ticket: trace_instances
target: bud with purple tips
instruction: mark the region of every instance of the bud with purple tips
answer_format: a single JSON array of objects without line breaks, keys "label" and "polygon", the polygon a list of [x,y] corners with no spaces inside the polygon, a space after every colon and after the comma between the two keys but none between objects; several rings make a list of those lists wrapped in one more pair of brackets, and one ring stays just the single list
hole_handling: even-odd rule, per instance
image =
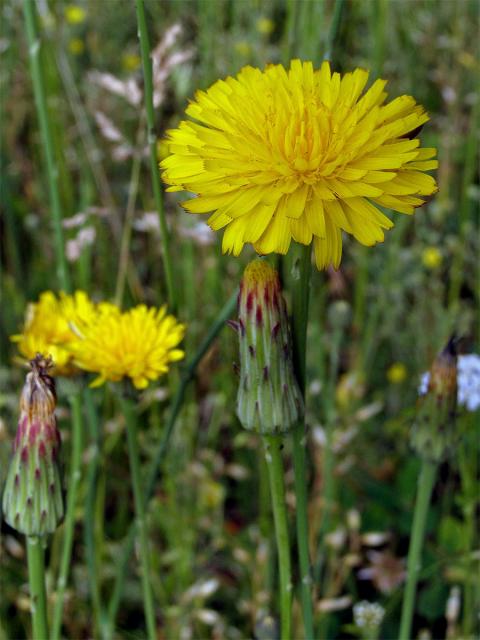
[{"label": "bud with purple tips", "polygon": [[238,302],[238,321],[230,323],[238,332],[240,347],[240,378],[237,399],[237,415],[244,428],[256,431],[261,434],[281,434],[289,431],[302,416],[304,409],[302,396],[293,372],[291,341],[285,300],[282,295],[278,272],[264,260],[256,259],[246,267],[241,284]]},{"label": "bud with purple tips", "polygon": [[60,447],[60,438],[54,413],[56,405],[55,383],[49,372],[53,362],[38,354],[30,363],[31,369],[27,376],[20,400],[20,415],[17,432],[13,447],[13,457],[10,464],[3,496],[3,511],[5,520],[11,527],[28,536],[38,536],[54,532],[63,517],[63,501],[58,459]]}]

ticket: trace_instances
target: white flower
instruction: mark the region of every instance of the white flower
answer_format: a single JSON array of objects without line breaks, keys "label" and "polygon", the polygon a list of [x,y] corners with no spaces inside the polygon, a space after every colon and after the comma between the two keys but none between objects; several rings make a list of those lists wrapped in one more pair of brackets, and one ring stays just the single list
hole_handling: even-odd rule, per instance
[{"label": "white flower", "polygon": [[362,601],[355,604],[353,608],[354,620],[357,627],[365,629],[369,629],[376,630],[381,624],[385,615],[385,611],[383,607],[377,603],[371,603],[367,601]]},{"label": "white flower", "polygon": [[[477,410],[480,406],[480,357],[476,354],[470,354],[466,355],[459,355],[457,363],[457,401],[459,406],[464,406],[467,410],[472,412]],[[423,395],[427,394],[430,375],[428,371],[421,375],[420,384],[418,390],[419,395]]]}]

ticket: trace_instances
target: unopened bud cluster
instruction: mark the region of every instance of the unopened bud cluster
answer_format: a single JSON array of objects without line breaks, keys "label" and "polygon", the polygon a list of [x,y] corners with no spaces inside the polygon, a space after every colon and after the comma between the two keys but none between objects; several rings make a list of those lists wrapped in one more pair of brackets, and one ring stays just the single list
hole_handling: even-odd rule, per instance
[{"label": "unopened bud cluster", "polygon": [[240,289],[238,305],[238,321],[231,323],[238,333],[240,346],[240,379],[237,400],[237,414],[242,425],[247,429],[256,431],[262,434],[278,434],[288,432],[303,414],[303,399],[293,373],[292,352],[286,304],[282,294],[278,272],[264,260],[259,259],[250,263],[245,270]]},{"label": "unopened bud cluster", "polygon": [[455,428],[455,424],[457,400],[457,359],[454,340],[450,340],[446,347],[436,358],[429,373],[428,386],[425,395],[420,397],[416,419],[412,430],[411,439],[412,445],[422,458],[437,462],[445,458],[454,447],[457,439]]},{"label": "unopened bud cluster", "polygon": [[53,364],[40,355],[30,362],[32,370],[27,376],[20,400],[20,415],[17,432],[13,447],[13,455],[9,468],[3,498],[3,510],[5,519],[10,526],[26,535],[43,535],[54,531],[63,517],[63,503],[58,461],[60,445],[60,436],[57,428],[55,414],[56,398],[54,381],[48,372]]}]

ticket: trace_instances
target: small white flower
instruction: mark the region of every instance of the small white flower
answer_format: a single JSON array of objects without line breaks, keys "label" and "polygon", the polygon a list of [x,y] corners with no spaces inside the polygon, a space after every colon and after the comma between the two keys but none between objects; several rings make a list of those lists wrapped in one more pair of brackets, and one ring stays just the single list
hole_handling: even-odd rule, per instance
[{"label": "small white flower", "polygon": [[358,628],[376,630],[381,624],[385,615],[385,611],[383,607],[377,603],[371,603],[367,601],[362,601],[355,604],[353,608],[354,621]]},{"label": "small white flower", "polygon": [[[466,355],[459,355],[457,363],[457,401],[459,406],[464,406],[467,410],[472,412],[477,410],[480,406],[480,357],[476,354],[470,354]],[[421,375],[420,384],[418,390],[419,395],[423,395],[427,394],[430,375],[428,371]]]}]

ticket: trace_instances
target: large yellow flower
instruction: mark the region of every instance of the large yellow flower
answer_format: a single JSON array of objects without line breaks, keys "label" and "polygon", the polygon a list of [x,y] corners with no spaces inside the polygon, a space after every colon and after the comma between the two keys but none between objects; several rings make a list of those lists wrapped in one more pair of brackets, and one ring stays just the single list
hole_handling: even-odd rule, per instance
[{"label": "large yellow flower", "polygon": [[171,191],[188,190],[198,195],[182,205],[191,213],[213,212],[207,222],[213,230],[224,228],[223,251],[238,255],[246,243],[251,243],[259,254],[286,253],[292,239],[306,245],[314,242],[317,268],[340,264],[342,248],[342,230],[353,235],[362,244],[369,246],[384,240],[384,230],[394,225],[375,205],[409,214],[437,189],[434,179],[423,171],[437,168],[434,148],[422,148],[415,136],[429,117],[412,97],[403,95],[386,104],[385,80],[378,80],[362,95],[369,73],[361,68],[343,75],[331,72],[328,61],[315,71],[312,63],[293,60],[289,72],[281,65],[270,65],[263,71],[247,66],[236,77],[218,81],[206,91],[199,91],[185,112],[195,121],[184,121],[168,134],[171,155],[162,162],[163,178]]},{"label": "large yellow flower", "polygon": [[89,321],[95,316],[97,307],[83,291],[76,291],[72,296],[61,292],[58,298],[52,291],[45,291],[40,296],[38,302],[28,305],[22,333],[11,336],[11,340],[17,343],[20,354],[29,361],[39,353],[46,357],[51,356],[55,366],[55,373],[61,375],[71,375],[75,369],[72,362],[72,357],[69,347],[78,337],[71,327],[80,319],[84,322]]},{"label": "large yellow flower", "polygon": [[74,327],[80,338],[71,347],[76,365],[85,370],[99,374],[91,386],[99,386],[108,381],[119,381],[125,377],[130,378],[137,389],[147,388],[149,382],[168,372],[169,363],[182,359],[185,353],[176,347],[181,342],[186,328],[172,316],[166,314],[166,308],[156,309],[140,305],[124,313],[111,313],[109,309],[100,309],[94,322],[77,322]]}]

